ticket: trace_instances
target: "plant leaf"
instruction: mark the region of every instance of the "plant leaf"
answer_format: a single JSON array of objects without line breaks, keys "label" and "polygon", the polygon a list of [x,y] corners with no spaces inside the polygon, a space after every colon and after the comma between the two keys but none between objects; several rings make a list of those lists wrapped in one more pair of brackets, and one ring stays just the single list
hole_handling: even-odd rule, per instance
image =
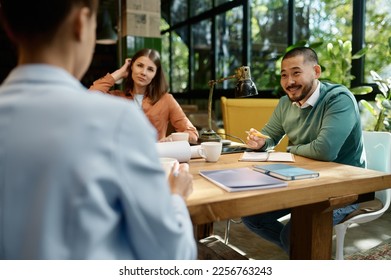
[{"label": "plant leaf", "polygon": [[369,48],[369,46],[368,48],[367,46],[363,48],[357,52],[352,56],[352,60],[361,58],[363,56],[368,52]]},{"label": "plant leaf", "polygon": [[365,95],[373,91],[373,88],[370,86],[358,86],[360,87],[355,87],[350,89],[353,94],[356,95]]},{"label": "plant leaf", "polygon": [[345,57],[348,56],[350,56],[352,48],[352,46],[351,41],[347,40],[348,41],[343,42],[342,47],[342,52]]},{"label": "plant leaf", "polygon": [[313,49],[315,49],[319,47],[324,44],[324,41],[319,41],[317,42],[316,42],[309,44],[309,47]]},{"label": "plant leaf", "polygon": [[389,52],[391,56],[391,37],[388,38]]},{"label": "plant leaf", "polygon": [[379,89],[386,98],[388,97],[388,91],[389,89],[387,85],[387,82],[382,79],[378,73],[373,70],[371,70],[370,73],[373,79],[376,83],[378,85]]},{"label": "plant leaf", "polygon": [[387,109],[391,109],[391,104],[390,100],[384,99],[386,100],[383,100],[381,104],[382,104],[383,107]]},{"label": "plant leaf", "polygon": [[372,114],[370,115],[376,116],[376,113],[373,107],[370,103],[365,100],[360,100],[360,104]]}]

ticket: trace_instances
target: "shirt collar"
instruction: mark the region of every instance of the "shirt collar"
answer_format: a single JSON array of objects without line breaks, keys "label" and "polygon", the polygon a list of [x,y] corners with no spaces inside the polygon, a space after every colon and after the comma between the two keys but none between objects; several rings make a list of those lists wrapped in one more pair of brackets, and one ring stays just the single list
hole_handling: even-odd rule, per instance
[{"label": "shirt collar", "polygon": [[319,98],[320,94],[320,82],[318,81],[317,87],[313,93],[304,104],[300,106],[301,105],[297,102],[293,102],[292,104],[294,104],[298,107],[302,109],[306,108],[310,106],[312,106],[313,107]]}]

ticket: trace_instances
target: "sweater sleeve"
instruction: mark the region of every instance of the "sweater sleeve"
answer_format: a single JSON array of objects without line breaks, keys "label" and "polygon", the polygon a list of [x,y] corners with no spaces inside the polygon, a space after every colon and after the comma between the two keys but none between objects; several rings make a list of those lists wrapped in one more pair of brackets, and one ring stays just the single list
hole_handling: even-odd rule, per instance
[{"label": "sweater sleeve", "polygon": [[110,89],[110,88],[114,86],[115,82],[114,78],[108,73],[103,77],[97,80],[90,86],[89,90],[95,90],[100,91],[105,93],[109,93]]},{"label": "sweater sleeve", "polygon": [[290,151],[295,154],[324,161],[335,161],[339,154],[348,137],[352,132],[357,123],[357,112],[355,112],[355,106],[352,99],[347,94],[340,92],[341,93],[332,94],[331,97],[326,100],[323,105],[323,116],[319,116],[319,120],[314,120],[320,123],[319,133],[316,138],[306,144],[292,145]]},{"label": "sweater sleeve", "polygon": [[[278,145],[285,135],[285,131],[282,124],[283,124],[284,114],[285,110],[285,106],[290,106],[290,101],[284,97],[280,99],[280,100],[276,108],[273,112],[269,120],[266,124],[264,128],[260,129],[262,133],[269,136],[271,138],[266,140],[265,144],[260,150],[264,151],[274,149],[274,147]],[[284,104],[288,102],[288,105]]]},{"label": "sweater sleeve", "polygon": [[121,188],[118,198],[121,202],[117,203],[124,213],[119,222],[127,227],[122,230],[127,236],[128,246],[133,250],[136,259],[195,259],[197,255],[197,247],[194,239],[193,228],[187,206],[183,198],[175,194],[171,194],[169,185],[161,166],[157,160],[158,155],[155,145],[154,131],[146,119],[139,114],[135,114],[136,107],[124,110],[116,125],[117,134],[114,138],[113,158],[115,162],[113,169],[114,176],[121,181]]},{"label": "sweater sleeve", "polygon": [[197,143],[199,134],[198,133],[197,129],[195,127],[187,117],[180,106],[178,102],[176,101],[172,95],[170,95],[170,102],[169,106],[170,110],[169,115],[170,121],[175,130],[176,131],[181,132],[185,132],[189,133],[189,142],[192,143]]}]

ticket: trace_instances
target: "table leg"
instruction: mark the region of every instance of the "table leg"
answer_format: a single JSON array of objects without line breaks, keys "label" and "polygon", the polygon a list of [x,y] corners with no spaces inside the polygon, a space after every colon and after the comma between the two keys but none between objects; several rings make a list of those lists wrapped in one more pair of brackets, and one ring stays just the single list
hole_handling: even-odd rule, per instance
[{"label": "table leg", "polygon": [[306,205],[298,207],[292,209],[291,218],[291,231],[290,258],[302,260],[307,259],[311,259],[326,260],[331,259],[332,249],[332,233],[333,229],[332,218],[332,210],[325,211],[323,205]]},{"label": "table leg", "polygon": [[208,224],[194,225],[194,235],[197,241],[198,240],[203,239],[212,235],[213,235],[213,223],[206,223]]}]

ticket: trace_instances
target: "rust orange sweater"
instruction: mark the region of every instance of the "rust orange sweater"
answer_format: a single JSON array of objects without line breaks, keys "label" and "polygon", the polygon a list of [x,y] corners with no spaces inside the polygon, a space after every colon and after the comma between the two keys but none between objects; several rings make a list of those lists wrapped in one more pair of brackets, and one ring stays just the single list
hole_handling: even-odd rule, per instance
[{"label": "rust orange sweater", "polygon": [[[158,102],[152,105],[148,97],[143,98],[142,107],[145,114],[154,127],[156,128],[159,140],[166,137],[168,125],[170,122],[177,132],[189,132],[189,143],[197,143],[198,139],[198,131],[186,116],[179,104],[171,94],[165,93]],[[109,90],[114,86],[115,82],[114,78],[109,74],[95,81],[89,90],[96,90],[113,95],[122,97],[133,100],[133,96],[131,94],[127,94],[123,91],[119,90]]]}]

